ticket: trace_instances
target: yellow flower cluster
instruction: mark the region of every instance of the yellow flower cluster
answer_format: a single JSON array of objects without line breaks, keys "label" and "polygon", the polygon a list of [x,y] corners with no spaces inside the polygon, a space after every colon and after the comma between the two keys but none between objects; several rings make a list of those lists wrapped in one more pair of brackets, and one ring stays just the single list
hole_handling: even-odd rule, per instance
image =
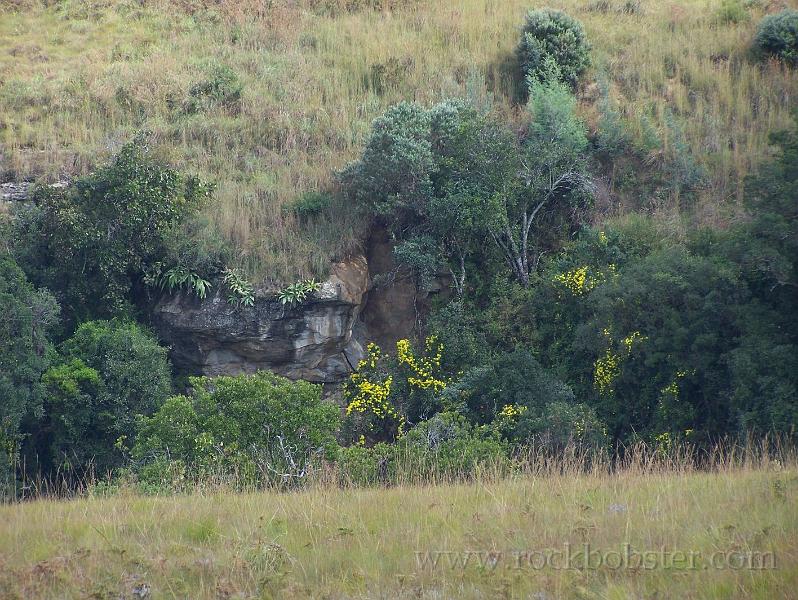
[{"label": "yellow flower cluster", "polygon": [[635,331],[628,336],[622,340],[622,342],[626,350],[627,357],[631,352],[632,348],[635,343],[645,341],[647,338],[647,336],[642,336],[639,331]]},{"label": "yellow flower cluster", "polygon": [[[661,389],[661,396],[670,396],[677,399],[680,390],[679,381],[681,379],[688,375],[688,372],[684,370],[678,370],[675,375],[675,379],[665,387]],[[695,370],[691,371],[694,375]]]},{"label": "yellow flower cluster", "polygon": [[628,358],[632,351],[634,345],[647,339],[638,331],[633,332],[622,340],[623,354],[617,354],[612,351],[612,341],[609,329],[605,328],[602,333],[608,338],[610,346],[606,351],[603,357],[598,358],[594,364],[594,387],[603,395],[611,394],[614,390],[614,381],[621,375],[620,366],[624,358]]},{"label": "yellow flower cluster", "polygon": [[594,364],[594,387],[598,390],[600,394],[605,395],[612,393],[614,381],[620,376],[620,358],[607,348],[605,355],[596,360]]},{"label": "yellow flower cluster", "polygon": [[443,350],[443,344],[438,343],[436,336],[429,336],[425,342],[425,356],[415,357],[409,340],[405,339],[397,341],[397,358],[399,365],[408,367],[414,374],[407,377],[407,381],[410,386],[425,390],[431,389],[437,393],[446,387],[446,382],[436,376],[436,372],[440,370]]},{"label": "yellow flower cluster", "polygon": [[502,409],[499,414],[500,417],[509,419],[513,419],[523,414],[527,409],[527,407],[516,404],[506,404]]},{"label": "yellow flower cluster", "polygon": [[581,295],[591,290],[596,286],[596,280],[588,276],[588,269],[586,266],[573,269],[564,273],[558,274],[554,279],[568,289],[573,295]]},{"label": "yellow flower cluster", "polygon": [[[591,291],[599,285],[607,280],[607,274],[599,272],[592,275],[588,266],[582,266],[563,273],[558,274],[554,278],[555,281],[561,284],[575,296],[579,296]],[[611,275],[616,275],[616,267],[613,263],[607,267]]]},{"label": "yellow flower cluster", "polygon": [[368,356],[359,362],[357,369],[359,371],[367,368],[376,369],[377,363],[382,357],[381,349],[374,343],[372,342],[367,345],[367,350]]},{"label": "yellow flower cluster", "polygon": [[350,398],[346,410],[346,414],[359,413],[371,413],[379,419],[392,418],[401,421],[401,417],[390,401],[390,396],[393,380],[393,376],[388,376],[382,381],[371,381],[368,375],[364,370],[368,369],[375,370],[382,357],[381,349],[375,344],[371,343],[367,346],[368,356],[359,362],[357,371],[350,376],[350,391],[346,394]]}]

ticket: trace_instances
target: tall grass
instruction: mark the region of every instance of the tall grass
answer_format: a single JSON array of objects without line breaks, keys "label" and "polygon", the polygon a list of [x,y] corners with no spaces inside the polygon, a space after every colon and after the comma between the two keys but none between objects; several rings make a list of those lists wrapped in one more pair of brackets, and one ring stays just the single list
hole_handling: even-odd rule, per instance
[{"label": "tall grass", "polygon": [[[282,281],[322,273],[331,257],[353,250],[361,233],[346,207],[331,212],[333,220],[302,226],[284,206],[302,192],[330,186],[333,173],[357,155],[372,119],[391,104],[406,98],[426,103],[457,94],[492,99],[496,110],[519,120],[521,109],[515,104],[512,53],[525,10],[541,3],[518,0],[460,0],[456,2],[307,0],[192,1],[68,0],[48,7],[36,1],[5,2],[0,3],[0,167],[8,178],[48,178],[85,173],[138,130],[150,130],[158,150],[166,158],[219,182],[215,203],[207,209],[221,232],[236,244],[239,262],[255,276]],[[547,4],[569,11],[584,22],[594,47],[595,68],[588,78],[608,77],[610,97],[653,172],[665,168],[677,153],[689,153],[710,174],[689,209],[692,218],[722,224],[738,212],[744,178],[765,155],[768,132],[786,126],[798,86],[798,78],[778,62],[758,62],[748,52],[756,23],[765,9],[751,8],[753,18],[730,24],[717,19],[720,0],[681,0],[673,3],[557,0]],[[243,86],[243,97],[232,106],[212,106],[191,114],[182,109],[193,85],[206,79],[219,64],[235,70]],[[618,197],[603,208],[610,215],[643,207],[678,221],[686,207],[678,192],[655,198]],[[588,83],[580,92],[582,114],[595,127],[599,117],[596,86]],[[673,122],[683,132],[685,146],[673,143]]]},{"label": "tall grass", "polygon": [[[798,581],[798,464],[793,453],[762,446],[718,448],[700,461],[683,451],[667,454],[631,448],[622,462],[584,461],[584,454],[575,451],[556,457],[536,453],[526,458],[527,469],[504,473],[488,468],[465,481],[458,477],[422,484],[411,477],[386,488],[342,488],[338,477],[328,477],[301,491],[232,493],[227,487],[210,487],[183,495],[143,497],[126,488],[111,497],[96,495],[68,501],[45,499],[0,507],[0,596],[7,598],[149,597],[172,598],[328,597],[333,598],[792,598]],[[579,552],[586,543],[592,552],[605,553],[628,547],[638,551],[698,553],[695,569],[661,564],[652,569],[591,567],[570,569],[518,567],[518,555],[546,549],[562,550],[567,544]],[[713,555],[772,556],[772,568],[720,568],[706,562]],[[446,553],[435,568],[419,559],[437,552]],[[464,566],[465,552],[474,553]]]},{"label": "tall grass", "polygon": [[288,492],[306,489],[427,486],[496,482],[517,478],[578,477],[582,476],[611,477],[620,475],[685,474],[701,472],[721,473],[742,470],[768,470],[798,467],[798,449],[790,439],[778,437],[741,440],[729,439],[704,447],[686,443],[654,444],[639,442],[629,446],[618,446],[614,451],[571,445],[557,451],[535,446],[518,449],[510,455],[481,456],[475,461],[472,453],[459,456],[441,455],[434,449],[413,448],[402,444],[392,446],[393,452],[383,455],[388,460],[354,461],[343,456],[337,461],[309,461],[301,475],[287,474],[282,477],[264,460],[255,475],[247,465],[240,471],[219,455],[218,467],[207,466],[199,473],[186,471],[180,462],[174,470],[164,469],[159,480],[140,481],[137,476],[142,465],[132,464],[115,474],[98,472],[90,466],[80,474],[65,468],[49,476],[37,472],[30,474],[24,465],[18,465],[18,481],[9,483],[13,489],[7,500],[70,499],[96,495],[111,495],[124,492],[160,495],[259,491]]}]

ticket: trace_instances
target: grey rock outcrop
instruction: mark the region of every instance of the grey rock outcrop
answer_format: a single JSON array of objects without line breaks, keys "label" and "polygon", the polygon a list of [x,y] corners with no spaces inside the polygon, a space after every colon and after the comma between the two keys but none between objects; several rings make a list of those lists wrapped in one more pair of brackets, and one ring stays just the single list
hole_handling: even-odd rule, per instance
[{"label": "grey rock outcrop", "polygon": [[171,356],[176,367],[187,372],[209,375],[248,373],[266,369],[287,377],[321,383],[334,383],[343,380],[364,356],[358,317],[369,285],[368,265],[362,256],[333,265],[331,276],[311,298],[296,306],[284,306],[275,296],[259,295],[253,307],[232,307],[220,292],[202,301],[183,294],[162,299],[154,308],[154,321],[163,341],[171,347]]},{"label": "grey rock outcrop", "polygon": [[[7,182],[5,183],[0,183],[0,201],[9,202],[24,202],[29,199],[34,186],[34,184],[29,182]],[[50,188],[56,189],[60,189],[69,185],[68,181],[63,180],[49,185]]]}]

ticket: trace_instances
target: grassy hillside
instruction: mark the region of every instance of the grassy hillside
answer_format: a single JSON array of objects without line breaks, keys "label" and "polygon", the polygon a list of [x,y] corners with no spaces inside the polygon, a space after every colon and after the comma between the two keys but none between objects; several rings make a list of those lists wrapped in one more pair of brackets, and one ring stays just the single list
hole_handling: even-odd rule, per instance
[{"label": "grassy hillside", "polygon": [[[329,257],[345,253],[358,242],[358,226],[345,210],[333,210],[333,219],[301,224],[284,207],[304,192],[330,186],[333,172],[356,156],[372,119],[389,105],[405,98],[427,103],[443,97],[465,95],[494,102],[496,110],[518,120],[521,110],[513,101],[511,57],[525,9],[545,4],[526,0],[435,2],[400,0],[252,0],[240,2],[96,0],[44,3],[28,0],[4,0],[0,4],[0,173],[3,179],[38,178],[50,180],[86,172],[137,131],[148,130],[158,151],[172,161],[218,182],[218,192],[207,214],[237,249],[240,264],[259,277],[284,280],[324,272]],[[719,18],[719,0],[575,2],[558,0],[547,3],[582,19],[593,44],[594,69],[580,93],[582,113],[593,129],[608,107],[631,137],[632,155],[604,165],[613,182],[599,204],[599,219],[630,210],[646,210],[678,228],[684,214],[703,222],[721,223],[733,217],[739,205],[742,178],[764,157],[768,132],[785,126],[798,88],[798,79],[776,62],[762,63],[750,57],[750,44],[758,19],[774,5],[753,1],[738,23]],[[678,186],[639,183],[640,170],[674,179],[674,168],[701,174],[689,203]]]},{"label": "grassy hillside", "polygon": [[[798,587],[798,472],[793,464],[766,463],[755,466],[726,467],[706,474],[675,467],[654,471],[637,466],[610,475],[566,473],[414,488],[344,490],[322,487],[299,493],[209,494],[150,498],[131,494],[69,501],[38,501],[0,507],[0,595],[4,598],[270,598],[580,598],[584,599],[663,598],[795,598]],[[563,551],[568,543],[572,549],[572,569],[541,568],[537,551]],[[617,553],[629,545],[630,568],[617,568]],[[655,551],[645,569],[632,552]],[[578,555],[586,543],[593,554],[589,569]],[[608,565],[596,568],[600,555]],[[431,564],[439,550],[437,567]]]}]

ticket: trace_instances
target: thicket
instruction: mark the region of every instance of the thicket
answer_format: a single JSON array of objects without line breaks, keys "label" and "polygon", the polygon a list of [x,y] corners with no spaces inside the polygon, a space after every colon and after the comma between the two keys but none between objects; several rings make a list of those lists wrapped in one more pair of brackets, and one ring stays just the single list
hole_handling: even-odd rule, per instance
[{"label": "thicket", "polygon": [[583,26],[579,21],[562,11],[550,9],[528,11],[521,33],[521,39],[517,48],[517,54],[524,78],[533,81],[542,81],[555,79],[574,87],[590,65],[590,46]]},{"label": "thicket", "polygon": [[[528,73],[529,100],[521,121],[511,124],[483,104],[457,98],[426,106],[404,101],[376,119],[360,157],[340,173],[336,194],[304,194],[289,210],[311,227],[335,201],[348,200],[352,209],[390,231],[397,263],[429,291],[448,281],[454,293],[440,294],[419,339],[401,339],[393,349],[371,345],[342,390],[343,407],[322,400],[320,387],[267,374],[189,380],[190,388],[175,396],[166,350],[136,321],[156,294],[184,292],[203,298],[218,286],[237,310],[255,304],[254,286],[229,264],[226,246],[205,231],[197,213],[212,187],[153,159],[138,141],[128,145],[107,165],[63,190],[41,189],[3,224],[0,260],[0,295],[5,310],[0,325],[0,466],[6,494],[27,470],[68,482],[108,473],[130,477],[148,491],[181,489],[208,479],[251,485],[297,485],[313,470],[337,460],[343,478],[361,484],[395,481],[398,469],[410,468],[425,477],[471,476],[488,464],[501,468],[531,446],[550,455],[570,450],[611,453],[642,441],[666,452],[674,445],[709,446],[719,439],[777,434],[794,440],[798,423],[798,252],[798,131],[786,131],[772,137],[781,152],[745,184],[748,220],[725,230],[695,228],[680,238],[662,235],[645,216],[591,226],[587,215],[595,196],[596,154],[616,160],[629,150],[622,123],[609,108],[594,140],[575,113],[576,101],[568,86],[584,71],[586,45],[577,22],[556,13],[529,18],[523,40],[544,54],[541,68]],[[197,110],[238,99],[235,77],[221,69],[196,89]],[[676,190],[697,186],[701,171],[686,152],[665,171]],[[283,289],[276,300],[298,305],[319,289],[315,280],[302,280]],[[681,143],[674,121],[671,143]],[[575,45],[558,55],[558,44]]]},{"label": "thicket", "polygon": [[778,13],[765,16],[760,22],[755,39],[756,46],[764,52],[782,60],[790,66],[798,65],[798,11],[791,9],[785,9]]}]

